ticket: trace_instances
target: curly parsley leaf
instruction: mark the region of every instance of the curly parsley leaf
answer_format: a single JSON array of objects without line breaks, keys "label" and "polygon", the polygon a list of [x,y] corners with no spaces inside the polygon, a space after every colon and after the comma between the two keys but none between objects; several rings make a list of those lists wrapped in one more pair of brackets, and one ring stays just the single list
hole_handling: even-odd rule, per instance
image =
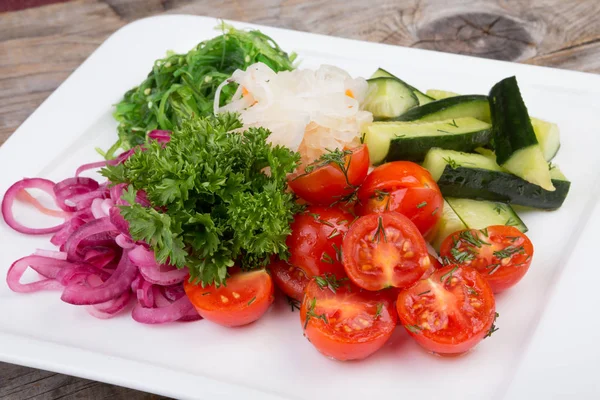
[{"label": "curly parsley leaf", "polygon": [[[101,173],[114,184],[125,183],[129,185],[123,196],[129,205],[121,206],[121,214],[129,222],[131,238],[149,243],[159,262],[171,264],[179,268],[188,267],[192,279],[207,284],[222,284],[227,276],[227,269],[237,263],[245,270],[264,267],[274,254],[286,260],[288,252],[285,240],[291,231],[289,226],[298,208],[287,188],[286,175],[294,170],[299,160],[299,155],[284,147],[270,145],[267,141],[269,131],[262,128],[251,128],[243,132],[231,132],[243,126],[236,114],[223,114],[216,117],[191,118],[182,122],[181,128],[175,129],[166,145],[150,140],[122,164],[104,168]],[[138,190],[143,190],[153,207],[144,207],[134,201]]]}]

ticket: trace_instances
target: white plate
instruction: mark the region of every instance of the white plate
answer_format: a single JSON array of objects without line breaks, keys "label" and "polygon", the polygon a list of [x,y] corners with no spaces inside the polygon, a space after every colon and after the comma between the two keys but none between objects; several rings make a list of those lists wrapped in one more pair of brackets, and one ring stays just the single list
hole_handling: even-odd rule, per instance
[{"label": "white plate", "polygon": [[[523,212],[536,252],[531,270],[519,286],[497,298],[500,330],[466,356],[447,360],[424,353],[400,328],[387,346],[366,361],[342,363],[323,358],[302,335],[297,312],[291,313],[284,301],[277,303],[261,321],[241,329],[226,329],[206,322],[148,326],[135,323],[127,314],[106,322],[90,317],[84,309],[62,303],[56,291],[19,296],[0,284],[0,360],[108,382],[180,398],[224,399],[337,398],[350,399],[392,394],[404,397],[474,399],[552,395],[577,395],[581,398],[599,398],[600,386],[592,384],[600,355],[595,339],[599,330],[594,289],[600,277],[593,249],[599,239],[593,225],[600,223],[599,191],[600,159],[597,155],[600,144],[600,76],[342,39],[234,22],[235,27],[257,27],[275,39],[285,50],[298,52],[303,67],[315,67],[322,63],[338,65],[354,75],[367,76],[380,65],[420,88],[438,88],[465,93],[486,93],[497,80],[516,73],[531,114],[560,124],[563,143],[557,161],[573,183],[569,197],[562,208],[555,212]],[[110,110],[126,90],[143,80],[153,62],[170,49],[183,53],[202,40],[216,35],[214,19],[191,16],[162,16],[137,21],[114,33],[17,131],[0,149],[0,194],[21,177],[41,176],[56,180],[72,175],[77,165],[99,159],[93,148],[106,148],[117,138]],[[32,238],[17,234],[0,224],[0,273],[3,277],[11,262],[38,247],[49,248],[47,238]]]}]

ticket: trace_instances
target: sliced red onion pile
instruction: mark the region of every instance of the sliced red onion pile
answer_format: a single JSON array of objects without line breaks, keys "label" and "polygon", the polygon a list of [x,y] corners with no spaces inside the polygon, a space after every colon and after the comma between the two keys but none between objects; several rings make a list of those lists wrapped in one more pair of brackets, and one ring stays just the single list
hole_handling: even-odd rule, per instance
[{"label": "sliced red onion pile", "polygon": [[[2,202],[2,214],[7,225],[19,232],[32,235],[51,234],[50,242],[58,247],[58,251],[40,250],[13,263],[7,272],[7,283],[12,291],[26,293],[44,290],[62,290],[61,299],[69,304],[85,306],[89,313],[98,318],[111,318],[128,308],[133,299],[134,306],[131,312],[133,319],[140,323],[153,324],[177,321],[193,321],[201,318],[185,295],[182,282],[187,278],[188,271],[157,263],[153,252],[143,243],[133,241],[128,232],[128,223],[121,215],[118,206],[127,203],[121,198],[125,185],[117,185],[110,187],[108,182],[102,184],[93,179],[79,176],[83,171],[123,162],[133,153],[132,149],[113,160],[87,164],[78,168],[74,177],[56,183],[42,178],[24,179],[13,184],[7,191]],[[33,228],[22,225],[13,216],[13,205],[16,201],[28,203],[44,214],[64,219],[64,223],[48,228]],[[50,195],[59,209],[49,209],[28,193],[26,189],[39,189]],[[24,284],[19,281],[28,267],[37,272],[41,280]],[[170,131],[154,131],[149,133],[150,138],[165,144],[169,139]],[[141,190],[136,201],[143,206],[149,207],[150,203]]]}]

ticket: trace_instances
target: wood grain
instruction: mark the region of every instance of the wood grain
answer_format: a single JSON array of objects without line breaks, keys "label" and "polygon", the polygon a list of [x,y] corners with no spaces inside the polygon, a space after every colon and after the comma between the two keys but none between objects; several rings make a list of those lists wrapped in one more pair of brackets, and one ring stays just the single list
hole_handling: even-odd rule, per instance
[{"label": "wood grain", "polygon": [[[429,49],[589,72],[600,73],[600,0],[388,0],[367,2],[363,0],[330,1],[302,0],[202,0],[77,0],[42,7],[0,14],[0,144],[63,82],[76,67],[112,33],[132,20],[162,13],[187,13],[249,22],[363,40]],[[0,399],[76,399],[87,398],[136,399],[157,397],[123,388],[38,370],[0,363]]]}]

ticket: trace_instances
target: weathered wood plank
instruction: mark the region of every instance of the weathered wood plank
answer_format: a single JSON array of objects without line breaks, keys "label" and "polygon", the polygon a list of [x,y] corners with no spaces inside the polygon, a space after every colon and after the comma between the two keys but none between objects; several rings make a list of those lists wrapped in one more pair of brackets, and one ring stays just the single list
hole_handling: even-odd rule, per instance
[{"label": "weathered wood plank", "polygon": [[[244,21],[349,38],[407,46],[591,72],[600,73],[600,25],[597,21],[600,10],[600,2],[596,0],[511,0],[384,0],[369,2],[362,0],[331,1],[309,0],[202,0],[77,0],[32,9],[0,14],[0,144],[4,142],[10,135],[73,70],[114,31],[132,20],[162,13],[188,13]],[[127,389],[29,368],[0,363],[0,399],[80,399],[85,398],[138,399],[159,397]]]}]

